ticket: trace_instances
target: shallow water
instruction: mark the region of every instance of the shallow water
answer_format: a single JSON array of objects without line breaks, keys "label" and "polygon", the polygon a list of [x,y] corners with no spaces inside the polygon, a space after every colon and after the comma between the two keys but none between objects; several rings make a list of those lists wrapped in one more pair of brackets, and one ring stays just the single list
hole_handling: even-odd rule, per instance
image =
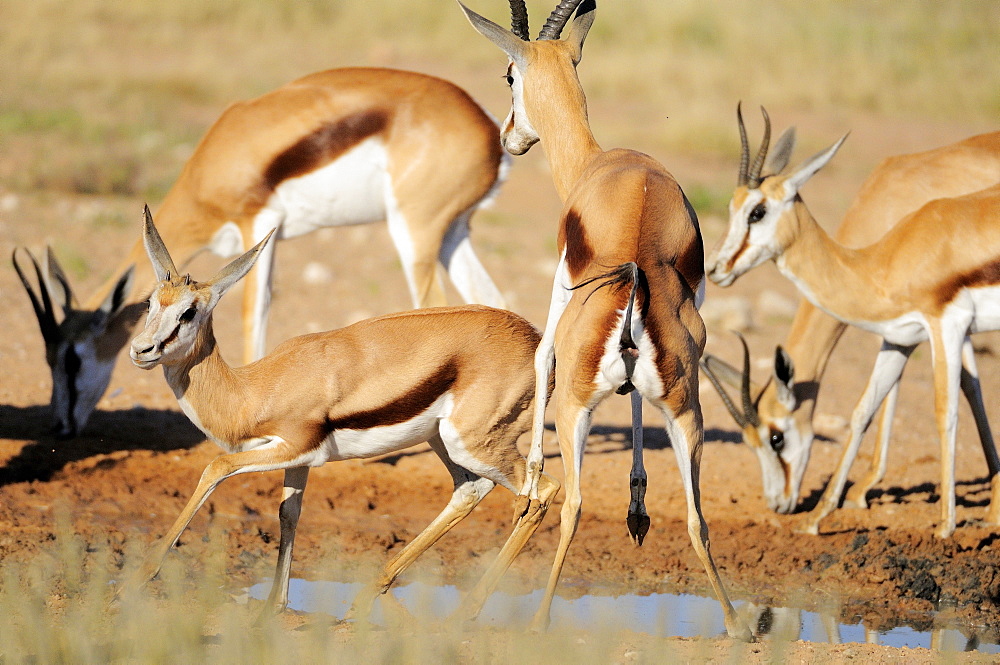
[{"label": "shallow water", "polygon": [[[659,636],[717,636],[725,631],[720,605],[715,599],[683,594],[654,594],[645,596],[635,595],[607,596],[585,595],[575,599],[555,598],[552,607],[552,626],[586,630],[623,628]],[[952,628],[925,632],[902,626],[883,632],[868,631],[860,624],[839,624],[814,612],[788,608],[757,607],[748,603],[736,603],[737,609],[757,634],[779,636],[783,639],[819,642],[871,642],[894,647],[931,648],[933,637],[936,648],[953,651],[970,650],[1000,654],[998,644],[982,642],[968,631]],[[324,613],[342,619],[362,584],[292,579],[289,588],[290,608],[299,611]],[[512,595],[498,591],[489,599],[478,619],[479,623],[516,627],[527,625],[540,601],[542,590],[525,595]],[[420,608],[443,618],[458,608],[461,595],[456,587],[412,583],[404,586],[394,586],[391,593],[411,611]],[[272,584],[268,581],[253,586],[248,590],[250,598],[265,599]],[[380,603],[376,602],[371,620],[377,623],[382,621]]]}]

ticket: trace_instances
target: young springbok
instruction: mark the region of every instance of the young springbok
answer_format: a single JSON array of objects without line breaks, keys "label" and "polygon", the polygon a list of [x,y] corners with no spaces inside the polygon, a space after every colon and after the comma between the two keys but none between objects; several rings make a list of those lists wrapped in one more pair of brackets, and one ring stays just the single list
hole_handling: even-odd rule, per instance
[{"label": "young springbok", "polygon": [[[537,41],[529,41],[525,3],[512,0],[513,33],[462,6],[473,26],[509,56],[506,78],[513,95],[512,109],[502,127],[501,139],[508,152],[521,155],[540,140],[546,154],[557,190],[564,203],[558,234],[559,259],[545,331],[535,359],[536,387],[548,385],[554,365],[556,428],[565,471],[566,500],[562,508],[560,541],[543,599],[532,626],[538,631],[547,627],[552,599],[581,514],[580,472],[594,408],[611,393],[631,393],[634,456],[628,526],[633,537],[640,543],[649,524],[643,502],[646,478],[641,463],[641,412],[643,396],[662,412],[681,475],[687,502],[687,531],[723,609],[728,634],[747,640],[752,637],[733,609],[710,554],[708,529],[700,509],[699,470],[703,441],[703,422],[698,396],[698,364],[705,342],[705,328],[697,308],[704,284],[703,247],[696,215],[674,178],[652,157],[630,150],[601,150],[590,130],[584,93],[576,73],[584,41],[596,14],[594,1],[567,0],[555,7]],[[537,481],[543,465],[542,439],[546,401],[541,394],[536,402],[527,478],[517,508],[529,511],[541,498]],[[559,35],[568,23],[567,36]]]},{"label": "young springbok", "polygon": [[[232,104],[207,131],[159,208],[157,218],[165,243],[182,263],[206,247],[221,256],[232,256],[247,250],[274,228],[278,239],[296,237],[324,227],[386,221],[416,308],[447,304],[437,265],[442,264],[464,301],[504,308],[504,299],[475,254],[469,240],[469,216],[499,189],[509,159],[499,147],[497,125],[465,91],[442,79],[418,73],[380,68],[345,68],[313,73],[254,99]],[[37,295],[13,258],[39,320],[53,381],[51,402],[57,435],[74,436],[82,429],[107,388],[119,351],[126,345],[145,309],[145,301],[155,282],[139,239],[106,285],[79,306],[62,271],[49,250],[46,270],[35,264]],[[263,357],[275,249],[273,243],[265,248],[245,287],[243,299],[244,363]]]},{"label": "young springbok", "polygon": [[[826,363],[847,324],[828,315],[804,298],[800,304],[781,351],[776,352],[773,376],[760,388],[749,379],[749,358],[741,372],[709,353],[702,360],[721,394],[720,378],[741,390],[740,410],[725,396],[726,404],[743,433],[743,439],[756,454],[760,465],[766,503],[779,514],[795,511],[814,437],[812,419]],[[1000,182],[1000,132],[992,132],[926,151],[889,157],[881,162],[863,184],[832,238],[848,248],[861,248],[878,240],[897,222],[933,199],[961,196]],[[875,448],[870,471],[849,489],[843,505],[867,508],[866,493],[884,477],[898,385],[887,394],[879,420]],[[973,413],[991,475],[1000,470],[982,398],[971,348],[964,348],[961,387]],[[761,166],[765,174],[779,173],[786,167],[792,146],[790,134],[776,143],[777,150],[764,161],[769,149],[770,120],[764,115],[764,136],[752,169],[741,170],[740,183],[744,186],[761,180]],[[738,114],[742,149],[742,164],[749,165],[750,157],[742,115]]]},{"label": "young springbok", "polygon": [[[525,481],[525,463],[516,446],[516,439],[529,428],[534,394],[533,356],[540,336],[528,322],[508,311],[479,306],[428,309],[377,317],[342,329],[292,338],[258,361],[242,367],[231,367],[222,359],[213,332],[213,310],[227,290],[251,270],[272,234],[228,265],[208,282],[197,282],[178,272],[146,209],[142,238],[158,282],[150,298],[145,329],[131,342],[132,363],[145,370],[160,365],[182,409],[195,425],[227,452],[208,464],[193,495],[169,530],[147,556],[132,582],[136,587],[155,577],[167,552],[214,489],[225,479],[240,473],[281,469],[285,471],[283,498],[279,509],[280,539],[277,569],[267,605],[278,611],[286,606],[291,554],[309,468],[338,460],[375,457],[428,441],[455,481],[452,499],[437,518],[387,564],[380,580],[359,594],[352,613],[364,617],[377,594],[385,592],[404,569],[465,517],[497,483],[516,493]],[[539,508],[519,520],[505,545],[475,592],[487,595],[536,529],[560,484],[546,476],[541,479]]]},{"label": "young springbok", "polygon": [[[850,440],[817,508],[809,515],[803,529],[817,534],[820,521],[837,507],[862,438],[879,406],[896,388],[908,358],[919,343],[930,340],[934,377],[935,415],[941,447],[941,522],[935,534],[948,538],[956,529],[954,473],[958,393],[961,384],[963,359],[973,378],[976,371],[967,335],[1000,327],[1000,184],[962,196],[932,200],[898,222],[883,237],[862,249],[849,249],[831,239],[810,214],[799,193],[801,187],[832,158],[847,136],[789,173],[774,173],[761,178],[759,166],[747,177],[745,151],[741,166],[740,184],[730,205],[730,229],[709,264],[711,280],[728,287],[743,273],[770,259],[813,305],[842,321],[879,335],[883,341],[867,386],[852,415]],[[996,524],[1000,515],[1000,485],[994,443],[983,438],[993,489],[988,521]]]}]

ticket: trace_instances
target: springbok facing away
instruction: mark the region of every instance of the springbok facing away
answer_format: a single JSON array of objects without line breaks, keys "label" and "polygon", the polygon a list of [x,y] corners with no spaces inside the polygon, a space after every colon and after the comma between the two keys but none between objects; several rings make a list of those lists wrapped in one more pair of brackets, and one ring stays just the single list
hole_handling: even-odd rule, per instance
[{"label": "springbok facing away", "polygon": [[[509,159],[499,147],[497,125],[463,89],[441,79],[417,73],[379,68],[346,68],[313,73],[255,99],[232,104],[205,134],[156,214],[163,237],[177,259],[184,262],[205,247],[224,257],[243,252],[276,228],[278,238],[292,238],[323,227],[388,221],[389,233],[399,255],[415,307],[445,305],[445,295],[436,265],[443,265],[463,300],[503,308],[505,301],[476,256],[469,240],[470,214],[499,190]],[[62,270],[48,251],[46,270],[35,264],[38,286],[37,296],[14,257],[14,264],[31,299],[42,331],[53,381],[52,404],[57,435],[73,436],[83,428],[108,385],[118,352],[127,344],[155,281],[138,240],[110,281],[79,307]],[[267,245],[243,292],[244,363],[263,356],[275,248]]]},{"label": "springbok facing away", "polygon": [[[777,352],[772,378],[761,388],[742,376],[749,373],[749,360],[745,361],[743,373],[708,353],[702,361],[724,380],[741,389],[742,411],[729,409],[743,433],[743,440],[754,450],[760,462],[765,500],[774,511],[787,514],[795,510],[814,437],[813,420],[816,402],[827,360],[846,326],[804,299],[800,304],[781,351]],[[902,218],[934,199],[964,195],[1000,182],[1000,132],[993,132],[927,151],[890,157],[882,161],[864,182],[833,238],[846,247],[857,248],[872,244]],[[843,505],[867,508],[866,493],[885,477],[887,454],[898,388],[892,389],[882,407],[871,470],[849,489]],[[970,349],[963,349],[963,358],[970,358],[968,367],[963,367],[961,386],[974,414],[988,464],[994,465],[993,442]],[[763,179],[757,169],[762,165],[766,174],[782,172],[792,150],[791,133],[767,161],[758,156],[768,154],[768,141],[761,142],[753,173],[741,171],[742,188]],[[742,164],[749,164],[749,149],[741,119]],[[770,135],[770,123],[765,113],[765,138]]]},{"label": "springbok facing away", "polygon": [[[497,483],[516,493],[525,481],[525,463],[516,446],[516,439],[529,428],[534,392],[533,356],[540,336],[528,322],[508,311],[479,306],[429,309],[377,317],[339,330],[296,337],[282,343],[269,355],[244,367],[232,368],[221,358],[213,332],[213,309],[227,290],[252,269],[271,234],[207,282],[193,282],[189,275],[180,276],[147,211],[142,237],[158,282],[151,296],[145,328],[130,344],[133,364],[147,370],[159,364],[184,413],[226,452],[207,466],[193,495],[164,537],[150,551],[131,584],[139,587],[156,575],[165,556],[199,508],[221,481],[239,473],[283,469],[285,473],[281,506],[279,557],[268,607],[279,610],[286,606],[291,554],[309,468],[338,460],[375,457],[427,441],[451,473],[455,488],[450,502],[436,519],[387,564],[380,579],[358,595],[352,612],[365,617],[375,597],[387,590],[402,571],[466,516]],[[522,517],[474,592],[488,595],[540,523],[560,484],[546,476],[542,479],[538,509]]]},{"label": "springbok facing away", "polygon": [[[651,157],[631,150],[602,151],[592,135],[587,118],[585,97],[575,70],[596,12],[593,1],[562,1],[551,14],[537,41],[530,42],[525,3],[511,1],[514,32],[508,31],[461,5],[472,25],[510,57],[506,77],[513,94],[512,108],[503,125],[501,140],[508,151],[520,155],[540,140],[545,150],[557,190],[564,203],[558,234],[559,259],[545,331],[535,358],[536,388],[548,385],[554,364],[556,428],[565,471],[566,500],[562,508],[560,543],[533,629],[544,630],[563,564],[581,516],[580,472],[593,409],[612,392],[632,392],[633,433],[640,433],[643,396],[663,413],[687,498],[687,528],[695,550],[722,605],[728,634],[746,641],[753,638],[732,607],[710,555],[708,529],[700,509],[699,476],[703,429],[698,393],[698,363],[705,341],[705,328],[697,309],[698,296],[704,287],[703,248],[696,215],[673,177]],[[541,498],[536,482],[542,469],[542,439],[546,401],[540,394],[536,404],[527,480],[516,508],[530,512]],[[639,542],[649,526],[643,500],[646,476],[641,466],[641,438],[633,437],[634,457],[628,527]],[[483,599],[471,593],[467,600],[475,612]],[[564,39],[559,34],[578,8]]]},{"label": "springbok facing away", "polygon": [[[883,340],[871,377],[851,419],[851,435],[837,469],[820,502],[803,527],[808,533],[818,533],[819,521],[837,507],[854,457],[864,434],[880,404],[896,387],[908,357],[919,342],[930,340],[933,360],[936,417],[942,456],[941,521],[936,534],[948,538],[955,529],[954,463],[958,392],[962,379],[963,356],[972,377],[976,375],[967,335],[1000,327],[1000,184],[960,197],[935,199],[904,218],[877,242],[861,249],[849,249],[833,241],[814,220],[798,193],[803,184],[832,158],[847,136],[788,174],[776,173],[759,179],[759,167],[750,183],[743,158],[741,184],[731,204],[730,228],[709,266],[712,280],[726,287],[746,271],[770,259],[814,305],[845,323],[879,334]],[[993,497],[987,520],[996,524],[1000,515],[1000,495],[995,448],[990,440],[987,449]]]}]

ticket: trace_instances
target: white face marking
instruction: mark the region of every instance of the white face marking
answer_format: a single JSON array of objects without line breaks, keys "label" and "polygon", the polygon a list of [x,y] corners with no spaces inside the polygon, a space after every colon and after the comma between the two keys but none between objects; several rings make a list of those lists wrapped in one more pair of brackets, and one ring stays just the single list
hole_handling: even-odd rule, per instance
[{"label": "white face marking", "polygon": [[[785,248],[779,245],[777,239],[778,222],[791,200],[777,201],[766,197],[759,189],[750,190],[741,206],[737,208],[730,201],[730,222],[725,239],[708,261],[710,279],[721,286],[729,286],[740,276],[768,260],[780,256]],[[751,214],[762,205],[765,214],[751,222]]]},{"label": "white face marking", "polygon": [[304,175],[286,180],[278,186],[266,205],[282,213],[281,238],[293,238],[324,227],[378,222],[385,219],[388,157],[381,139],[376,137],[365,140],[329,164]]},{"label": "white face marking", "polygon": [[515,64],[511,62],[508,69],[511,79],[512,107],[504,123],[504,130],[501,136],[501,142],[507,151],[515,155],[521,155],[527,152],[539,139],[537,132],[533,127],[529,119],[524,105],[523,94],[523,77]]}]

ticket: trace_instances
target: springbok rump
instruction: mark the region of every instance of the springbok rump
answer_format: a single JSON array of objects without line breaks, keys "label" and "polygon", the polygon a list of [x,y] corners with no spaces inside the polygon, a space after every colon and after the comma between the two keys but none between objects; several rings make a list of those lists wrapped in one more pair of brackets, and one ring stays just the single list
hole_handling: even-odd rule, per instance
[{"label": "springbok rump", "polygon": [[[376,68],[345,68],[313,73],[259,97],[231,105],[205,134],[156,214],[164,242],[182,264],[206,247],[222,257],[248,250],[274,228],[278,239],[296,237],[324,227],[387,221],[391,238],[399,255],[415,308],[447,304],[437,265],[443,265],[464,301],[504,308],[504,299],[474,253],[469,238],[469,216],[500,188],[509,158],[500,149],[498,126],[468,94],[450,82],[420,73]],[[82,429],[107,388],[119,351],[126,345],[146,307],[145,301],[156,282],[139,239],[126,255],[110,280],[80,305],[50,249],[41,265],[29,254],[37,281],[37,293],[20,266],[16,249],[13,260],[38,318],[52,375],[52,405],[55,434],[72,437]],[[274,257],[274,243],[264,248],[243,292],[244,363],[263,357]]]},{"label": "springbok rump", "polygon": [[[698,363],[705,344],[705,327],[697,308],[704,289],[703,245],[696,214],[675,179],[656,159],[629,149],[601,150],[589,127],[585,96],[576,72],[585,39],[596,15],[594,1],[564,0],[553,10],[536,41],[530,41],[524,1],[511,0],[513,33],[461,6],[474,27],[509,56],[505,78],[512,91],[512,104],[500,137],[511,154],[524,154],[538,141],[543,145],[558,193],[564,204],[558,227],[559,258],[545,330],[535,358],[536,402],[527,481],[521,489],[515,517],[532,512],[541,500],[542,440],[546,402],[544,389],[555,374],[555,424],[565,473],[566,499],[561,512],[560,541],[543,598],[532,624],[537,631],[548,627],[552,599],[581,515],[580,475],[594,408],[613,393],[631,394],[634,456],[630,482],[631,500],[626,521],[630,534],[640,545],[651,523],[644,504],[647,478],[642,462],[642,406],[644,397],[662,413],[681,475],[687,506],[687,532],[723,610],[728,635],[749,641],[753,636],[734,611],[710,554],[708,528],[700,507],[699,472],[704,434],[698,391]],[[481,603],[485,598],[470,594],[469,604]]]}]

